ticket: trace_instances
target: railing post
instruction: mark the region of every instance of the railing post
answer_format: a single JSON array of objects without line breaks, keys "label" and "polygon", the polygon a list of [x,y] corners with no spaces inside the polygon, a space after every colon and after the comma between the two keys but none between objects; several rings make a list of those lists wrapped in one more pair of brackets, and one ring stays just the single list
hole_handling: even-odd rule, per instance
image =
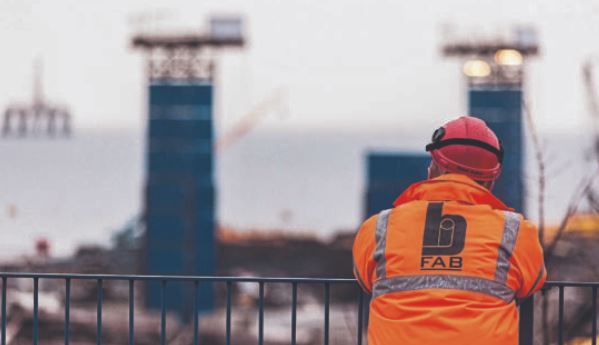
[{"label": "railing post", "polygon": [[69,345],[70,339],[70,311],[71,279],[67,278],[65,281],[65,285],[64,318],[64,345]]},{"label": "railing post", "polygon": [[97,293],[97,300],[96,323],[96,345],[102,345],[102,319],[103,297],[103,279],[97,279],[97,285],[96,283]]},{"label": "railing post", "polygon": [[296,345],[296,338],[297,316],[297,294],[298,284],[299,283],[296,282],[292,283],[292,308],[291,313],[292,311],[291,320],[291,345]]},{"label": "railing post", "polygon": [[226,324],[225,328],[226,337],[225,342],[226,340],[226,345],[231,345],[231,318],[232,296],[232,282],[228,281],[226,284]]},{"label": "railing post", "polygon": [[197,280],[195,281],[194,282],[194,296],[193,319],[193,345],[198,345],[199,343],[199,288],[199,281]]},{"label": "railing post", "polygon": [[258,327],[259,325],[258,334],[258,343],[259,345],[263,345],[264,343],[264,286],[265,282],[260,280],[259,285],[259,312]]},{"label": "railing post", "polygon": [[166,292],[167,280],[162,278],[161,283],[161,313],[160,322],[160,345],[165,345],[166,343]]},{"label": "railing post", "polygon": [[134,313],[135,305],[134,307],[135,301],[135,280],[133,279],[128,280],[129,294],[128,298],[129,306],[128,314],[129,318],[128,335],[129,340],[128,345],[135,345],[135,328]]},{"label": "railing post", "polygon": [[522,301],[519,308],[519,345],[533,345],[534,335],[534,296],[532,296]]},{"label": "railing post", "polygon": [[330,304],[330,285],[329,283],[325,283],[324,288],[325,288],[324,297],[324,331],[324,337],[323,341],[324,345],[329,345],[329,326]]},{"label": "railing post", "polygon": [[564,292],[565,286],[560,285],[559,287],[558,285],[558,294],[559,292],[558,299],[558,345],[563,345],[564,343]]},{"label": "railing post", "polygon": [[39,336],[39,277],[34,277],[33,280],[33,336],[33,344],[36,345],[38,344]]},{"label": "railing post", "polygon": [[597,345],[597,291],[597,287],[592,287],[592,316],[591,329],[591,333],[592,345]]},{"label": "railing post", "polygon": [[1,345],[6,345],[6,337],[7,315],[7,277],[2,276],[2,295],[1,318]]},{"label": "railing post", "polygon": [[364,293],[361,288],[361,287],[358,286],[358,312],[357,333],[357,345],[362,345],[363,335],[364,325],[363,327],[364,313]]}]

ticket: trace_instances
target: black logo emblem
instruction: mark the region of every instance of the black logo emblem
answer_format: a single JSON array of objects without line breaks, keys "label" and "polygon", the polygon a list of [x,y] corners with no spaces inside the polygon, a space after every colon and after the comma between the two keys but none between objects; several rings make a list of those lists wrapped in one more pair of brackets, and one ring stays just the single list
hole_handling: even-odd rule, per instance
[{"label": "black logo emblem", "polygon": [[[421,265],[421,269],[430,270],[459,270],[462,266],[462,257],[454,257],[463,251],[464,247],[467,226],[465,218],[459,215],[442,214],[443,203],[437,202],[428,204],[425,225],[422,252]],[[439,256],[453,256],[449,258],[445,259]]]}]

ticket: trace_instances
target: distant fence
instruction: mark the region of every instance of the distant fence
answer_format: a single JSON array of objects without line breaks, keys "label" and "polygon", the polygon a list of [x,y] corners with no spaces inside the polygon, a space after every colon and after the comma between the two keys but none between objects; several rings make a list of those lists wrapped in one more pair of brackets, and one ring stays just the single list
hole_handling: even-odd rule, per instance
[{"label": "distant fence", "polygon": [[[7,345],[7,288],[11,280],[22,279],[30,280],[32,284],[31,331],[32,344],[37,345],[40,340],[40,280],[49,280],[62,282],[64,289],[63,303],[62,307],[64,314],[63,325],[63,337],[65,345],[69,344],[71,336],[71,287],[73,281],[87,281],[95,282],[95,303],[96,307],[95,324],[95,340],[98,345],[103,343],[103,313],[105,282],[118,281],[127,285],[128,323],[128,345],[136,344],[135,319],[135,300],[136,283],[142,281],[159,281],[161,288],[161,298],[159,344],[163,345],[167,344],[167,303],[168,285],[174,282],[180,282],[193,285],[196,292],[193,299],[192,327],[192,343],[196,345],[200,344],[200,332],[201,324],[198,309],[198,292],[201,284],[222,284],[224,288],[224,307],[225,319],[223,344],[232,344],[232,296],[234,284],[248,283],[257,285],[257,343],[263,345],[265,341],[264,335],[265,323],[264,315],[265,309],[265,286],[273,284],[288,286],[290,297],[290,315],[289,344],[296,345],[297,341],[298,307],[298,286],[303,285],[314,285],[322,287],[322,344],[328,345],[330,340],[331,285],[344,285],[354,287],[356,292],[355,301],[355,311],[357,318],[355,325],[355,343],[359,345],[365,343],[365,320],[368,296],[361,292],[354,279],[288,278],[220,277],[168,276],[71,274],[31,273],[0,273],[2,284],[1,317],[1,345]],[[596,345],[597,331],[597,294],[599,282],[588,283],[578,282],[546,282],[544,290],[558,288],[558,344],[564,344],[564,292],[566,288],[578,288],[589,289],[592,297],[590,303],[592,344]],[[532,345],[534,341],[534,301],[531,297],[520,305],[520,345]]]}]

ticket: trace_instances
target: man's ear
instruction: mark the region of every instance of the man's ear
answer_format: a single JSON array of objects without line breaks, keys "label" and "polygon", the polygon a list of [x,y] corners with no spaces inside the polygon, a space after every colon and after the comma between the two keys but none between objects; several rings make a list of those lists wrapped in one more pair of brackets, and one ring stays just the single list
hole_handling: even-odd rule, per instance
[{"label": "man's ear", "polygon": [[439,175],[439,170],[438,168],[432,160],[428,167],[427,171],[428,179],[432,179],[438,177]]}]

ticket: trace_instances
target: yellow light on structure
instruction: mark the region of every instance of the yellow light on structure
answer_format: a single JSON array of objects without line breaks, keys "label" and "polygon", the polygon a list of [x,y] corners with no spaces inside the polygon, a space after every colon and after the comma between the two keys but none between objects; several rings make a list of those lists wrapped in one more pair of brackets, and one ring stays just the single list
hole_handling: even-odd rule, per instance
[{"label": "yellow light on structure", "polygon": [[476,78],[476,77],[481,78],[489,76],[491,73],[491,67],[486,61],[482,60],[469,60],[465,62],[463,68],[463,72],[466,76]]},{"label": "yellow light on structure", "polygon": [[500,65],[509,66],[518,66],[522,65],[523,61],[523,57],[521,53],[517,50],[513,49],[501,49],[496,52],[495,57],[495,62]]}]

